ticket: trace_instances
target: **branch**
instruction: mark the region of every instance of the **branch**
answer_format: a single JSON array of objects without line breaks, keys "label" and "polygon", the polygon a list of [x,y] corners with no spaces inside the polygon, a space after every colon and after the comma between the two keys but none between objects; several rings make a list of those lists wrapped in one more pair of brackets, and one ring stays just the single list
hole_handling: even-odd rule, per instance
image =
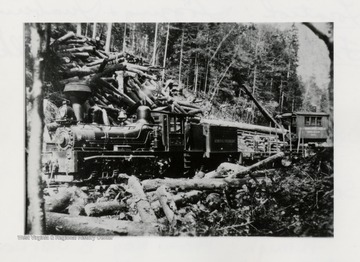
[{"label": "branch", "polygon": [[224,41],[228,38],[234,29],[235,29],[237,25],[236,23],[227,34],[221,41],[217,47],[214,53],[210,59],[208,63],[209,66],[210,63],[216,55]]},{"label": "branch", "polygon": [[322,40],[323,40],[327,47],[330,54],[330,59],[333,60],[333,41],[330,40],[329,36],[328,36],[322,32],[311,23],[307,22],[303,22],[303,24],[307,27],[317,36]]}]

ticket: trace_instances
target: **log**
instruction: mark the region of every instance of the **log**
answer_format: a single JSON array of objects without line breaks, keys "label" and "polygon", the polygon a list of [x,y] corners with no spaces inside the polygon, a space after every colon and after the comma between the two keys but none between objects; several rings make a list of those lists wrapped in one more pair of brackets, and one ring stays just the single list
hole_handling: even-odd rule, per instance
[{"label": "log", "polygon": [[99,67],[84,67],[82,68],[73,68],[69,70],[64,72],[64,77],[69,78],[73,77],[78,76],[78,77],[85,76],[96,73],[97,72]]},{"label": "log", "polygon": [[[122,98],[118,98],[117,96],[108,94],[106,92],[105,96],[107,100],[111,102],[111,103],[116,105],[120,107],[122,107],[127,104],[123,102]],[[115,108],[109,108],[109,110],[114,109],[116,109],[117,112],[120,112],[120,110]],[[106,107],[105,109],[107,109]]]},{"label": "log", "polygon": [[87,216],[97,216],[95,217],[106,215],[112,215],[118,213],[118,212],[126,209],[126,205],[116,200],[112,200],[112,201],[101,202],[97,203],[91,203],[86,205],[85,208],[85,212]]},{"label": "log", "polygon": [[118,71],[114,72],[116,73],[116,80],[118,84],[118,88],[116,89],[118,89],[120,93],[124,93],[124,71]]},{"label": "log", "polygon": [[108,57],[109,56],[105,55],[97,50],[95,50],[95,54],[99,57],[103,59]]},{"label": "log", "polygon": [[83,44],[87,41],[84,37],[84,39],[74,39],[66,41],[66,44]]},{"label": "log", "polygon": [[140,76],[145,77],[149,79],[156,80],[157,78],[156,76],[150,75],[138,69],[136,69],[132,67],[127,67],[127,71],[140,75]]},{"label": "log", "polygon": [[263,126],[237,122],[228,121],[220,120],[205,119],[201,119],[201,123],[211,124],[221,126],[231,127],[235,127],[243,130],[257,132],[269,133],[278,134],[285,134],[287,131],[283,129],[275,128]]},{"label": "log", "polygon": [[241,85],[241,86],[245,92],[253,101],[258,108],[261,113],[271,122],[276,126],[280,128],[281,130],[284,128],[277,123],[277,122],[266,109],[266,108],[262,106],[259,102],[253,95],[250,91],[247,85],[243,84],[245,85]]},{"label": "log", "polygon": [[166,178],[164,179],[156,179],[142,180],[142,184],[145,191],[150,191],[155,190],[160,186],[164,185],[169,188],[179,188],[183,190],[197,189],[198,190],[221,190],[225,189],[229,187],[240,187],[247,182],[251,178],[235,179],[187,179],[183,178],[177,179]]},{"label": "log", "polygon": [[135,78],[133,79],[129,79],[127,82],[127,83],[131,88],[134,93],[138,95],[141,99],[146,101],[150,106],[150,107],[154,107],[154,103],[153,102],[148,95],[147,95],[142,91],[140,86],[136,83]]},{"label": "log", "polygon": [[131,176],[128,181],[128,185],[132,192],[132,193],[136,200],[136,206],[142,221],[145,223],[154,223],[158,220],[157,219],[154,212],[151,207],[143,190],[143,188],[139,181],[135,176]]},{"label": "log", "polygon": [[242,177],[247,174],[256,170],[267,164],[274,162],[275,160],[283,158],[285,154],[282,152],[280,152],[276,154],[258,162],[244,170],[238,171],[228,177],[232,179]]},{"label": "log", "polygon": [[88,201],[88,195],[82,190],[84,189],[74,188],[74,191],[72,197],[72,202],[71,204],[68,208],[68,213],[73,216],[78,216],[84,214],[84,208]]},{"label": "log", "polygon": [[61,80],[61,81],[58,82],[63,85],[64,85],[71,82],[75,82],[79,81],[79,77],[78,76],[74,76],[76,77],[73,77]]},{"label": "log", "polygon": [[69,53],[78,52],[93,52],[95,49],[95,47],[91,46],[84,46],[82,47],[77,47],[64,50],[64,52],[71,52]]},{"label": "log", "polygon": [[[123,53],[119,53],[119,54],[109,56],[108,58],[106,57],[104,57],[104,59],[107,58],[109,62],[118,60],[119,59],[124,57]],[[103,61],[103,59],[99,59],[97,60],[92,62],[86,65],[88,66],[92,66],[101,64]]]},{"label": "log", "polygon": [[[166,187],[165,186],[161,186],[157,189],[156,193],[160,204],[169,223],[171,224],[174,222],[175,216],[175,215],[173,210],[176,210],[176,206],[174,201],[173,201],[171,196]],[[168,203],[170,203],[172,208],[169,207]]]},{"label": "log", "polygon": [[109,60],[106,58],[102,60],[104,61],[100,64],[98,72],[100,73],[104,71],[105,67],[108,63]]},{"label": "log", "polygon": [[127,66],[125,67],[129,70],[135,69],[136,71],[136,69],[141,71],[148,72],[149,70],[149,68],[147,67],[134,64],[124,62],[123,64]]},{"label": "log", "polygon": [[[202,191],[196,190],[191,190],[193,191],[185,192],[181,192],[177,194],[172,196],[173,201],[174,201],[177,206],[182,206],[186,204],[191,203],[197,202],[201,195],[202,195]],[[158,200],[151,203],[151,206],[155,211],[159,209],[161,206],[160,202]]]},{"label": "log", "polygon": [[95,96],[93,97],[92,98],[96,104],[97,105],[100,107],[103,106],[108,106],[96,97]]},{"label": "log", "polygon": [[71,57],[88,58],[90,56],[88,52],[76,52],[72,53],[68,52],[61,53],[62,52],[58,53],[57,54],[58,57],[65,58],[65,59]]},{"label": "log", "polygon": [[68,213],[72,216],[78,216],[84,214],[84,209],[85,205],[84,201],[74,201],[68,208]]},{"label": "log", "polygon": [[206,174],[205,174],[204,178],[217,178],[226,177],[235,173],[237,173],[247,169],[248,168],[237,164],[225,162],[221,164],[220,164],[217,169]]},{"label": "log", "polygon": [[74,37],[75,37],[75,33],[73,32],[68,32],[68,33],[54,41],[53,44],[56,44],[54,43],[58,44]]},{"label": "log", "polygon": [[180,111],[180,113],[185,114],[186,114],[186,112],[175,100],[173,103],[174,107]]},{"label": "log", "polygon": [[75,53],[71,53],[71,56],[75,57],[84,58],[88,58],[90,56],[89,53],[85,52],[77,52]]},{"label": "log", "polygon": [[97,98],[103,103],[107,105],[110,105],[111,104],[106,98],[101,95],[97,93],[96,93],[93,95]]},{"label": "log", "polygon": [[107,82],[100,78],[98,79],[95,80],[95,81],[98,85],[95,84],[95,86],[99,86],[99,85],[105,88],[111,92],[112,92],[120,96],[124,102],[125,103],[129,106],[134,106],[135,104],[134,100],[130,98],[130,97],[125,94],[122,93],[118,90],[111,84]]},{"label": "log", "polygon": [[59,188],[59,192],[56,194],[46,197],[45,198],[45,209],[46,211],[59,212],[64,212],[64,211],[68,206],[74,193],[75,187],[70,187],[72,188]]},{"label": "log", "polygon": [[183,101],[177,101],[178,104],[186,108],[199,109],[201,108],[197,106]]},{"label": "log", "polygon": [[203,110],[201,109],[193,109],[195,110],[191,110],[187,112],[187,114],[194,115],[199,114],[203,114]]},{"label": "log", "polygon": [[80,216],[74,217],[68,215],[49,212],[45,213],[46,219],[46,234],[63,235],[99,235],[114,236],[118,235],[137,236],[154,236],[160,234],[160,225],[156,224],[142,223],[138,223],[130,221],[123,221],[119,220],[89,217]]},{"label": "log", "polygon": [[117,64],[107,67],[107,69],[102,72],[95,75],[91,78],[91,81],[96,81],[96,80],[101,78],[101,77],[113,74],[115,71],[126,70],[126,66],[122,63],[121,64]]}]

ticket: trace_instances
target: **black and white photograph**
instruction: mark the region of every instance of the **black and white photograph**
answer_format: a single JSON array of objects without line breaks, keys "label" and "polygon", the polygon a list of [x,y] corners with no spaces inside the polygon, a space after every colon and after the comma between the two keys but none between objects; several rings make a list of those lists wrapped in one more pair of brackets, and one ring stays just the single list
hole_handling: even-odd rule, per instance
[{"label": "black and white photograph", "polygon": [[290,1],[286,0],[226,0],[222,1],[202,0],[105,1],[93,0],[35,0],[31,1],[4,1],[0,3],[0,69],[1,75],[0,182],[0,261],[100,261],[213,262],[226,261],[283,262],[317,262],[360,261],[359,164],[360,124],[358,117],[360,110],[358,81],[360,62],[360,4],[355,0]]},{"label": "black and white photograph", "polygon": [[25,183],[25,235],[111,236],[246,237],[250,236],[283,237],[319,237],[332,238],[334,234],[334,121],[333,115],[334,89],[334,26],[333,22],[174,22],[113,22],[23,23],[24,33],[25,145],[26,176]]}]

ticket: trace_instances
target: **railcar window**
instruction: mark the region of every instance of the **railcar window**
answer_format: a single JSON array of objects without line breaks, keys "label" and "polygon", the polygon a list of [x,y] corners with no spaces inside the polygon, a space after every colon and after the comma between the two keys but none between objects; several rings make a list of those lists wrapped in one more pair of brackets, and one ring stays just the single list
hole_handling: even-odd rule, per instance
[{"label": "railcar window", "polygon": [[321,117],[317,117],[317,126],[322,126],[322,121]]},{"label": "railcar window", "polygon": [[311,126],[316,126],[316,118],[315,117],[311,117]]},{"label": "railcar window", "polygon": [[175,132],[176,130],[176,118],[174,117],[170,117],[170,132]]},{"label": "railcar window", "polygon": [[322,126],[322,118],[320,117],[305,117],[305,126]]}]

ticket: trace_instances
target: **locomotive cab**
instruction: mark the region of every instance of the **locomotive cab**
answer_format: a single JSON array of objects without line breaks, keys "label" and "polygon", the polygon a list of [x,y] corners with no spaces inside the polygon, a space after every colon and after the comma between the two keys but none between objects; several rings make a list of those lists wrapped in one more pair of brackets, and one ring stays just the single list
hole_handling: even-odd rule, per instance
[{"label": "locomotive cab", "polygon": [[154,121],[159,127],[161,131],[161,142],[163,146],[165,151],[175,152],[179,152],[183,151],[186,147],[186,140],[185,127],[186,117],[185,115],[169,113],[153,112]]}]

